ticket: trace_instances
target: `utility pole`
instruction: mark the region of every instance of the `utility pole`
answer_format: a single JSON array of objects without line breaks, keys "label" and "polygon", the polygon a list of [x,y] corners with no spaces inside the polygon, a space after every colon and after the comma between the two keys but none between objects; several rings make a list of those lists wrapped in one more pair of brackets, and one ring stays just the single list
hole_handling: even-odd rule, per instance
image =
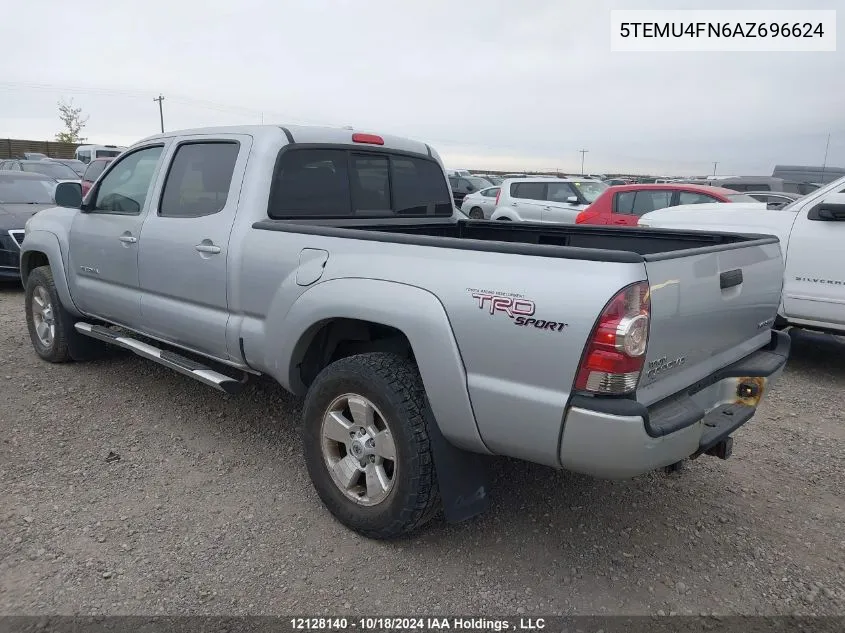
[{"label": "utility pole", "polygon": [[830,132],[827,138],[827,142],[824,157],[822,169],[821,184],[824,185],[825,183],[824,178],[825,176],[826,164],[828,156],[829,147],[830,139]]},{"label": "utility pole", "polygon": [[584,166],[585,154],[590,150],[582,149],[581,150],[577,150],[581,153],[581,175],[584,176]]},{"label": "utility pole", "polygon": [[153,101],[157,101],[159,105],[160,117],[161,132],[164,133],[163,113],[163,109],[162,104],[164,97],[160,94],[158,97],[153,99]]},{"label": "utility pole", "polygon": [[713,176],[717,175],[716,174],[716,171],[718,163],[719,162],[714,162],[713,165],[714,165],[713,172]]}]

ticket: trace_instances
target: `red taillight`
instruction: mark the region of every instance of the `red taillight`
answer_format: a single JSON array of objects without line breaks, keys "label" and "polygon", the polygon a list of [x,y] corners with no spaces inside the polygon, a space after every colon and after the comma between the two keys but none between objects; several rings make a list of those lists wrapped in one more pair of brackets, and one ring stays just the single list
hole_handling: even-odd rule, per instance
[{"label": "red taillight", "polygon": [[609,303],[600,316],[588,342],[577,376],[575,385],[576,389],[601,394],[625,394],[635,390],[644,364],[648,338],[650,311],[650,290],[647,282],[637,282],[622,289]]},{"label": "red taillight", "polygon": [[495,203],[496,207],[497,205],[498,207],[501,194],[501,188],[499,188],[496,194]]},{"label": "red taillight", "polygon": [[580,224],[585,222],[588,218],[589,217],[586,213],[585,211],[580,211],[576,217],[575,222],[576,224]]},{"label": "red taillight", "polygon": [[384,141],[382,137],[373,134],[357,133],[352,134],[352,141],[356,143],[372,144],[377,145],[384,145]]}]

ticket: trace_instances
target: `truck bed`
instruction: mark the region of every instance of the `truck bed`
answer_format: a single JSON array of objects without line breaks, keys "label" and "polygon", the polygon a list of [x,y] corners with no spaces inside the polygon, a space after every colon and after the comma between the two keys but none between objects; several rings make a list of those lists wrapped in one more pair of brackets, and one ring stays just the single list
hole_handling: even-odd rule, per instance
[{"label": "truck bed", "polygon": [[776,237],[764,235],[650,229],[580,225],[550,225],[546,224],[432,219],[426,220],[416,219],[391,220],[376,224],[372,219],[363,220],[299,221],[266,220],[255,223],[252,228],[353,239],[412,244],[423,246],[497,252],[598,261],[631,262],[658,261],[713,251],[722,251],[746,246],[753,241],[761,245],[778,242]]}]

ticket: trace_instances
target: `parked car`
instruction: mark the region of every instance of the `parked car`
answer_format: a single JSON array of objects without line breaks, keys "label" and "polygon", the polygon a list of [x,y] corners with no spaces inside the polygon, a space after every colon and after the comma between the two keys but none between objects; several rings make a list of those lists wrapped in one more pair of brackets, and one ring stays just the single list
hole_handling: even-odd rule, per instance
[{"label": "parked car", "polygon": [[704,178],[684,180],[688,183],[703,184],[731,189],[742,192],[753,191],[768,191],[804,194],[812,190],[809,185],[793,181],[788,181],[781,178],[762,176],[712,176]]},{"label": "parked car", "polygon": [[478,191],[466,195],[463,199],[461,207],[461,211],[473,219],[489,219],[496,208],[496,200],[498,196],[500,187],[487,187]]},{"label": "parked car", "polygon": [[38,173],[51,177],[54,181],[59,182],[72,181],[79,182],[79,177],[73,169],[61,163],[50,160],[33,160],[13,159],[0,162],[0,170],[21,171],[31,173]]},{"label": "parked car", "polygon": [[82,195],[85,196],[88,192],[96,180],[102,173],[107,165],[115,159],[113,158],[98,158],[92,160],[88,165],[81,179],[81,187]]},{"label": "parked car", "polygon": [[630,181],[627,179],[615,178],[607,179],[602,181],[609,186],[617,186],[630,184]]},{"label": "parked car", "polygon": [[595,201],[608,186],[598,181],[574,179],[523,178],[521,179],[506,179],[500,187],[500,193],[496,200],[496,209],[489,219],[500,221],[515,221],[573,223],[579,212]]},{"label": "parked car", "polygon": [[775,210],[780,209],[800,198],[801,194],[782,192],[773,193],[768,191],[750,191],[745,194],[766,204],[768,209]]},{"label": "parked car", "polygon": [[792,326],[835,333],[841,335],[845,334],[845,260],[841,246],[845,240],[845,176],[779,209],[754,209],[747,205],[732,205],[730,211],[723,212],[724,206],[707,204],[695,207],[664,209],[642,216],[640,224],[652,227],[686,229],[748,234],[769,234],[777,237],[786,263],[781,302],[778,313],[778,327]]},{"label": "parked car", "polygon": [[499,176],[495,175],[487,174],[474,174],[483,178],[492,184],[492,185],[497,186],[501,184],[503,180],[503,178]]},{"label": "parked car", "polygon": [[25,223],[33,215],[42,209],[55,207],[53,195],[56,183],[52,178],[40,174],[1,170],[0,175],[0,280],[18,280],[20,276],[19,268],[20,252],[20,245],[23,241]]},{"label": "parked car", "polygon": [[25,160],[37,160],[48,159],[48,155],[38,152],[23,152],[20,157]]},{"label": "parked car", "polygon": [[756,199],[732,190],[702,185],[666,183],[664,184],[633,184],[609,187],[590,205],[578,214],[575,221],[577,224],[614,225],[636,226],[640,216],[654,210],[673,206],[717,202],[723,203],[744,202],[756,203]]},{"label": "parked car", "polygon": [[845,168],[831,166],[827,165],[821,166],[777,165],[773,168],[772,177],[797,182],[806,188],[811,187],[809,190],[800,189],[799,193],[804,194],[809,193],[820,187],[824,184],[837,180],[845,175]]},{"label": "parked car", "polygon": [[81,145],[75,149],[75,158],[80,161],[87,164],[93,160],[99,158],[114,158],[124,151],[127,147],[111,145]]},{"label": "parked car", "polygon": [[471,176],[473,175],[469,170],[463,169],[447,169],[446,172],[448,176]]},{"label": "parked car", "polygon": [[81,178],[85,171],[87,167],[87,165],[81,161],[74,159],[64,159],[52,158],[47,160],[58,162],[67,166],[74,170],[75,173]]},{"label": "parked car", "polygon": [[[389,539],[422,525],[442,509],[450,522],[476,515],[490,504],[490,485],[481,454],[499,454],[603,477],[626,478],[700,455],[730,456],[732,434],[752,417],[786,362],[790,338],[765,326],[777,309],[784,263],[775,237],[633,230],[612,233],[601,227],[488,223],[458,219],[438,154],[425,143],[340,129],[269,125],[169,131],[140,141],[115,160],[83,201],[78,183],[59,183],[55,196],[63,208],[44,210],[28,220],[21,253],[25,315],[33,348],[39,357],[52,363],[93,357],[101,344],[116,345],[223,392],[238,393],[251,376],[265,374],[304,399],[301,439],[305,465],[321,500],[340,522],[369,537]],[[754,283],[739,289],[734,280],[743,274]]]},{"label": "parked car", "polygon": [[483,189],[491,187],[491,183],[486,179],[474,176],[448,176],[454,202],[456,206],[461,207],[465,196]]}]

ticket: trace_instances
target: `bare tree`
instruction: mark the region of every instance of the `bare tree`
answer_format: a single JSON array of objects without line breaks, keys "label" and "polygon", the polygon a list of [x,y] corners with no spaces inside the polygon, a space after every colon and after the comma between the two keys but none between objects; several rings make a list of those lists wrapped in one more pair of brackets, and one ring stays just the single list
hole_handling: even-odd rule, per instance
[{"label": "bare tree", "polygon": [[88,121],[88,116],[82,116],[82,107],[75,107],[72,98],[68,103],[63,100],[58,102],[59,117],[66,129],[57,133],[55,137],[57,141],[62,142],[79,143],[87,140],[79,135]]}]

